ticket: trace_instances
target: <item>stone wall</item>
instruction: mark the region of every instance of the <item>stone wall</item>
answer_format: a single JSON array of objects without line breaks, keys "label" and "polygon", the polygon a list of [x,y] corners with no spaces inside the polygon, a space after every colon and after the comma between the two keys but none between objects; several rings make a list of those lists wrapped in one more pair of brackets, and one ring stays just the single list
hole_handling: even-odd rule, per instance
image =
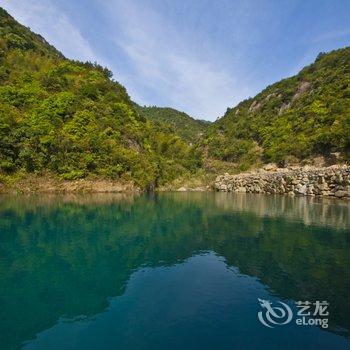
[{"label": "stone wall", "polygon": [[214,184],[214,188],[219,191],[234,192],[279,194],[302,195],[312,195],[331,196],[339,198],[350,198],[350,166],[346,165],[335,165],[333,166],[320,168],[310,167],[302,167],[276,168],[269,166],[253,172],[242,173],[237,175],[224,174],[217,177]]}]

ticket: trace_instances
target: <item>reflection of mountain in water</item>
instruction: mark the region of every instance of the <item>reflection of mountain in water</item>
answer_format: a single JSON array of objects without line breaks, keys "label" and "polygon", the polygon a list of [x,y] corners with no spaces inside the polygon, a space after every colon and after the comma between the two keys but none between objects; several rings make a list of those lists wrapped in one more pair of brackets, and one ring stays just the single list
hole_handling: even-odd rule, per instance
[{"label": "reflection of mountain in water", "polygon": [[343,327],[347,333],[350,328],[350,302],[348,296],[350,281],[349,228],[349,208],[346,204],[299,198],[196,193],[184,194],[179,193],[137,197],[106,195],[75,197],[2,197],[0,204],[0,229],[1,235],[0,286],[1,305],[0,314],[1,343],[7,348],[18,346],[21,342],[50,327],[62,316],[72,318],[78,315],[94,315],[107,307],[109,297],[121,295],[132,272],[141,267],[150,266],[172,265],[196,254],[200,251],[214,251],[224,257],[228,265],[238,267],[242,273],[257,277],[279,296],[296,300],[327,300],[331,303],[330,320],[333,329],[337,326]]}]

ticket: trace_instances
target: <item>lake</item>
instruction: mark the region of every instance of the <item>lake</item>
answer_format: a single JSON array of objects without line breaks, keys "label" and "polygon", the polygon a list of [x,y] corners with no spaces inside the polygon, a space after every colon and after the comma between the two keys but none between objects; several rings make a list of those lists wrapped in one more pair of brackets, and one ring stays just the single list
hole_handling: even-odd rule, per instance
[{"label": "lake", "polygon": [[7,349],[270,349],[350,349],[350,202],[316,198],[216,193],[161,193],[153,195],[74,195],[0,196],[0,349]]}]

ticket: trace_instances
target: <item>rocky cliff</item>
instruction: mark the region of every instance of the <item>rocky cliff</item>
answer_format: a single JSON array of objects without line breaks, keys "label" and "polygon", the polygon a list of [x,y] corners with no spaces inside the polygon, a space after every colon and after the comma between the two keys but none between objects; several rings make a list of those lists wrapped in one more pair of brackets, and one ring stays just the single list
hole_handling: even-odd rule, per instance
[{"label": "rocky cliff", "polygon": [[279,194],[302,195],[312,195],[330,196],[338,198],[350,198],[350,166],[346,165],[334,165],[334,166],[318,168],[314,167],[303,167],[275,168],[272,166],[267,166],[254,172],[243,173],[236,175],[223,174],[217,177],[214,184],[214,188],[219,191],[234,192]]}]

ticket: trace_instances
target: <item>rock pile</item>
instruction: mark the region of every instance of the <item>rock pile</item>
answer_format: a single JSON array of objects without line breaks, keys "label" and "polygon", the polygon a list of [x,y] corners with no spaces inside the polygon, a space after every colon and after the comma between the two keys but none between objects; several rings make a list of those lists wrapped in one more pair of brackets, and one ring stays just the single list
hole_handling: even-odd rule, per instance
[{"label": "rock pile", "polygon": [[268,165],[263,168],[253,172],[242,173],[237,175],[224,174],[217,177],[214,184],[214,188],[218,191],[256,193],[303,195],[310,195],[331,196],[339,198],[350,198],[350,166],[346,165],[335,165],[328,167],[319,168],[313,167],[301,167],[277,168],[272,165]]}]

